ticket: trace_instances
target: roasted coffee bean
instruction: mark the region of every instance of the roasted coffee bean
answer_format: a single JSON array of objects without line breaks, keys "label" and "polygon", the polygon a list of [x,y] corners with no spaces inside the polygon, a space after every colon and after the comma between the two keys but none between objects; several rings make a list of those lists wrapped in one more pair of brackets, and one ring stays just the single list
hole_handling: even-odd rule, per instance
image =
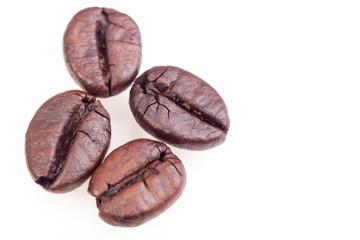
[{"label": "roasted coffee bean", "polygon": [[214,147],[224,142],[229,128],[230,122],[226,105],[220,95],[208,84],[198,77],[186,71],[176,67],[168,66],[152,67],[136,79],[131,89],[129,102],[131,110],[136,120],[142,128],[155,137],[161,140],[178,147],[194,150],[202,150]]},{"label": "roasted coffee bean", "polygon": [[90,175],[101,162],[104,157],[109,146],[111,132],[109,115],[98,100],[93,96],[82,91],[73,90],[59,94],[51,98],[42,105],[35,114],[29,125],[26,135],[25,149],[26,161],[29,171],[33,179],[45,189],[49,191],[59,193],[71,191],[81,185]]},{"label": "roasted coffee bean", "polygon": [[85,9],[77,13],[72,19],[68,25],[63,40],[63,48],[65,61],[69,72],[73,78],[81,87],[94,96],[105,97],[115,95],[126,89],[136,77],[141,63],[141,39],[139,30],[135,22],[127,15],[119,12],[113,9],[93,7]]},{"label": "roasted coffee bean", "polygon": [[155,217],[165,210],[176,201],[181,194],[185,186],[186,176],[185,170],[182,163],[171,151],[166,145],[160,142],[144,139],[139,139],[127,143],[113,151],[96,170],[90,180],[88,192],[97,198],[96,201],[99,212],[99,216],[106,222],[112,225],[119,226],[137,226]]}]

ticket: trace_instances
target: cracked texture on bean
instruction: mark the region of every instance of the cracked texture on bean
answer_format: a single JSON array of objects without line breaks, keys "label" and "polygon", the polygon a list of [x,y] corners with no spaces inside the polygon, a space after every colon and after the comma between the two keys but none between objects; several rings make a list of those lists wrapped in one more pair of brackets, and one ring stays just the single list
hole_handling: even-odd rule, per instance
[{"label": "cracked texture on bean", "polygon": [[26,135],[25,151],[28,169],[34,181],[40,185],[45,189],[52,192],[68,192],[80,186],[90,175],[100,163],[104,157],[109,146],[111,133],[109,115],[98,100],[93,96],[82,91],[72,90],[57,95],[51,98],[42,105],[35,114],[29,125]]},{"label": "cracked texture on bean", "polygon": [[96,170],[90,180],[88,191],[91,195],[95,196],[100,217],[109,224],[117,226],[137,226],[149,220],[158,215],[165,210],[176,201],[181,194],[185,186],[186,176],[185,170],[181,161],[171,151],[166,145],[160,142],[144,139],[139,139],[127,143],[113,151]]},{"label": "cracked texture on bean", "polygon": [[168,66],[152,67],[136,79],[131,89],[129,102],[131,110],[137,122],[149,133],[161,140],[178,147],[194,150],[202,150],[214,147],[224,142],[229,128],[230,122],[226,105],[220,95],[208,84],[198,77],[186,71],[176,67]]},{"label": "cracked texture on bean", "polygon": [[128,15],[119,12],[113,9],[93,7],[85,9],[77,13],[72,19],[68,25],[64,35],[63,44],[64,58],[69,72],[75,81],[84,89],[95,96],[102,97],[106,97],[118,94],[129,86],[136,76],[140,67],[141,61],[141,41],[140,32],[136,24]]}]

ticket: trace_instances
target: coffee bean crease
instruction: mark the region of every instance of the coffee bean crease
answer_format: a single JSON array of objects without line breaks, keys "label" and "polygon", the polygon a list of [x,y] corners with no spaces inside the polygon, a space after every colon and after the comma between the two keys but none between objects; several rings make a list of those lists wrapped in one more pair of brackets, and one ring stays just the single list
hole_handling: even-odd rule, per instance
[{"label": "coffee bean crease", "polygon": [[[85,109],[83,113],[76,112],[74,111],[69,121],[65,126],[66,131],[64,131],[64,134],[59,138],[63,139],[59,141],[56,149],[55,157],[55,161],[48,176],[41,176],[36,182],[46,188],[50,188],[49,187],[53,181],[54,181],[61,171],[71,146],[76,135],[79,131],[79,127],[90,111],[94,109],[93,100],[88,100],[87,98],[83,98]],[[79,120],[74,124],[72,124],[74,118],[78,118],[74,115],[80,115]],[[86,135],[90,137],[87,133]]]},{"label": "coffee bean crease", "polygon": [[[99,65],[105,80],[105,84],[108,88],[109,95],[111,96],[111,80],[112,76],[110,71],[109,70],[109,61],[107,52],[106,29],[106,24],[105,24],[100,21],[96,21],[96,28],[95,33],[96,39],[96,43],[98,50]],[[109,22],[108,21],[108,16],[104,10],[102,8],[101,15],[103,18],[105,23]]]},{"label": "coffee bean crease", "polygon": [[96,203],[99,210],[99,215],[103,220],[112,225],[119,226],[137,226],[155,217],[172,205],[178,198],[181,194],[185,186],[186,180],[186,173],[183,165],[179,158],[163,143],[147,139],[138,139],[129,142],[121,146],[108,155],[103,162],[96,170],[90,179],[88,191],[90,194],[96,197]]},{"label": "coffee bean crease", "polygon": [[224,101],[216,90],[203,80],[195,75],[178,67],[170,66],[156,66],[146,71],[136,79],[130,91],[129,103],[132,112],[136,120],[142,128],[150,134],[159,139],[178,147],[194,150],[205,150],[219,145],[225,141],[230,125],[230,121],[226,105]]},{"label": "coffee bean crease", "polygon": [[137,171],[122,178],[118,183],[114,184],[107,184],[109,189],[105,191],[98,199],[101,203],[102,198],[105,197],[109,197],[114,195],[121,191],[123,189],[137,182],[142,181],[143,181],[144,184],[147,189],[149,187],[148,186],[146,182],[146,177],[147,177],[152,174],[158,174],[160,173],[156,168],[158,165],[164,163],[165,161],[170,163],[181,176],[181,172],[177,169],[176,165],[167,159],[165,159],[165,155],[168,154],[170,150],[167,148],[163,151],[162,151],[157,147],[159,151],[159,157],[156,158],[150,161],[145,165]]},{"label": "coffee bean crease", "polygon": [[177,94],[171,90],[175,85],[179,79],[181,79],[182,74],[178,75],[177,78],[168,85],[161,84],[157,84],[157,81],[169,70],[167,68],[153,80],[150,80],[146,77],[144,81],[140,84],[145,94],[154,95],[155,97],[155,102],[148,105],[143,114],[142,113],[143,117],[147,112],[148,108],[155,104],[158,104],[156,112],[160,106],[165,107],[168,111],[168,115],[169,119],[171,111],[166,105],[160,103],[158,95],[160,95],[165,97],[190,114],[194,115],[194,116],[202,121],[215,127],[219,129],[225,133],[228,131],[228,127],[223,124],[215,119],[215,116],[211,116],[206,113],[201,109],[195,106],[191,102],[185,101],[181,94]]},{"label": "coffee bean crease", "polygon": [[[95,97],[81,91],[73,90],[56,95],[44,103],[35,114],[29,125],[26,135],[25,151],[29,170],[35,182],[52,192],[65,192],[73,189],[82,184],[97,166],[101,161],[105,154],[109,144],[111,134],[110,125],[110,119],[106,111]],[[81,167],[76,165],[81,163]]]},{"label": "coffee bean crease", "polygon": [[93,7],[95,8],[88,8],[78,12],[69,23],[64,35],[63,44],[64,58],[69,72],[75,81],[88,92],[96,96],[103,97],[107,97],[115,95],[119,93],[129,86],[137,74],[141,63],[141,39],[139,30],[136,24],[128,15],[119,12],[113,9]]}]

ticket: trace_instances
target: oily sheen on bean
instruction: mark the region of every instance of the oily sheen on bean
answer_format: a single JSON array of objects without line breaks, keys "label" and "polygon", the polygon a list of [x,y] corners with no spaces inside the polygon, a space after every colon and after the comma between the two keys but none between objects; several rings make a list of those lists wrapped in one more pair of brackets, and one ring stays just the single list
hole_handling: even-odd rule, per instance
[{"label": "oily sheen on bean", "polygon": [[85,90],[95,96],[100,97],[107,97],[115,95],[126,89],[135,78],[140,67],[142,53],[140,32],[135,22],[128,15],[119,12],[113,9],[93,7],[82,10],[75,15],[69,23],[65,32],[63,40],[63,48],[64,56],[67,68],[73,79]]},{"label": "oily sheen on bean", "polygon": [[142,128],[155,137],[161,140],[178,147],[194,150],[202,150],[214,147],[224,142],[229,128],[230,122],[226,104],[218,93],[208,83],[191,73],[179,68],[171,66],[161,66],[151,68],[145,72],[135,80],[130,92],[130,97],[129,101],[131,110],[136,120]]},{"label": "oily sheen on bean", "polygon": [[30,123],[26,133],[25,150],[27,167],[34,181],[50,192],[61,193],[70,191],[80,186],[91,174],[100,163],[104,157],[109,146],[111,132],[109,115],[100,102],[93,96],[82,91],[72,90],[57,95],[49,99],[38,109]]},{"label": "oily sheen on bean", "polygon": [[113,151],[96,170],[90,180],[88,191],[91,195],[95,196],[100,218],[111,225],[132,227],[137,226],[155,217],[164,211],[176,201],[182,193],[185,186],[186,176],[184,166],[177,156],[173,154],[169,148],[163,143],[146,139],[138,139],[127,143]]}]

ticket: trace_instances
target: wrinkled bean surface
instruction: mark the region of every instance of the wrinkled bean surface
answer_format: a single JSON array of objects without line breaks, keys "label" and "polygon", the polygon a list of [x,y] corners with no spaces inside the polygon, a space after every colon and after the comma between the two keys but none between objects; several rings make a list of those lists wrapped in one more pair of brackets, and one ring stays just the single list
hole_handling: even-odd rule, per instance
[{"label": "wrinkled bean surface", "polygon": [[82,91],[72,90],[57,95],[51,98],[42,105],[35,114],[29,125],[26,135],[25,150],[27,165],[32,178],[46,190],[59,193],[71,191],[81,185],[90,175],[100,163],[104,157],[109,146],[111,132],[109,115],[98,100],[93,96]]},{"label": "wrinkled bean surface", "polygon": [[102,97],[106,97],[118,94],[129,86],[136,76],[140,67],[141,61],[141,39],[139,30],[136,24],[128,15],[119,12],[113,9],[93,7],[85,9],[77,13],[72,19],[68,25],[63,38],[63,48],[65,61],[69,72],[75,81],[85,90],[95,96]]},{"label": "wrinkled bean surface", "polygon": [[198,77],[186,71],[176,67],[168,66],[152,67],[136,79],[131,89],[129,102],[131,110],[136,120],[144,130],[161,140],[178,147],[196,150],[201,150],[214,147],[224,142],[229,128],[230,122],[226,105],[220,95],[208,84]]},{"label": "wrinkled bean surface", "polygon": [[160,142],[144,139],[139,139],[130,142],[118,148],[112,152],[96,170],[90,180],[88,191],[91,195],[95,196],[100,217],[106,222],[112,225],[119,226],[137,226],[155,217],[165,210],[176,201],[181,194],[184,188],[186,179],[184,166],[180,160],[171,151],[166,145]]}]

